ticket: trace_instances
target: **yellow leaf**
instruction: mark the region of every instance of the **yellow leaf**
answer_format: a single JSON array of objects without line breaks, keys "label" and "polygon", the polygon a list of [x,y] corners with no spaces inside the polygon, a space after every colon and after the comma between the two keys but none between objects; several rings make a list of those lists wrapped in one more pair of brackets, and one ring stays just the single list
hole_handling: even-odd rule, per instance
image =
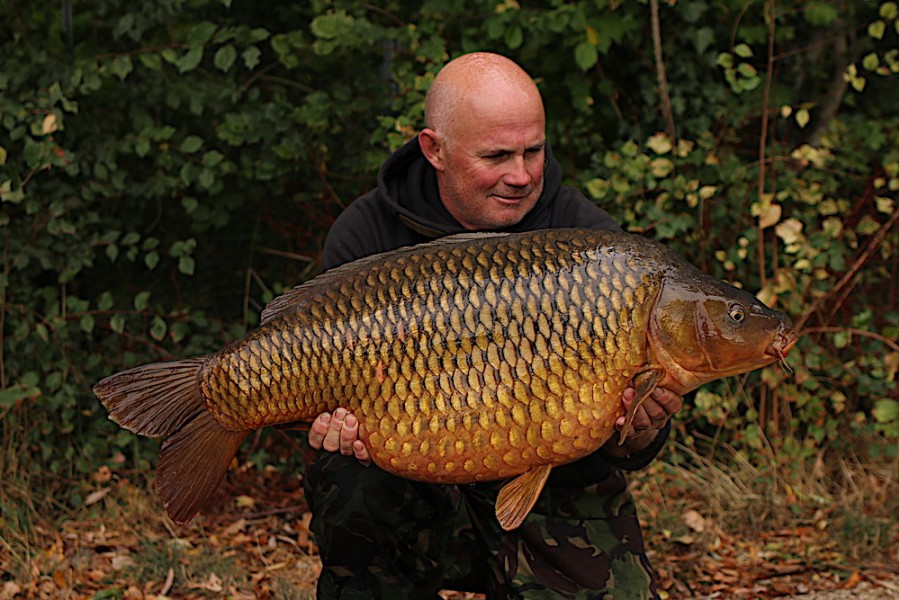
[{"label": "yellow leaf", "polygon": [[759,227],[763,229],[776,225],[780,220],[782,213],[782,208],[777,204],[770,204],[767,208],[763,210],[759,216]]},{"label": "yellow leaf", "polygon": [[57,116],[53,113],[48,113],[44,118],[42,123],[41,130],[42,134],[45,135],[55,132],[58,128]]},{"label": "yellow leaf", "polygon": [[795,119],[800,128],[804,128],[808,123],[810,119],[809,111],[804,108],[797,110]]},{"label": "yellow leaf", "polygon": [[878,211],[887,214],[892,214],[894,207],[894,199],[887,197],[875,196],[875,200],[876,206]]},{"label": "yellow leaf", "polygon": [[887,380],[894,382],[897,371],[899,371],[899,352],[891,352],[886,355],[884,362],[887,372]]},{"label": "yellow leaf", "polygon": [[802,234],[803,224],[798,219],[790,218],[778,224],[775,228],[776,235],[782,239],[787,244],[792,244],[798,241],[802,238]]},{"label": "yellow leaf", "polygon": [[672,143],[668,135],[662,133],[658,133],[647,139],[647,146],[658,154],[665,154],[671,151],[672,147]]},{"label": "yellow leaf", "polygon": [[254,506],[256,502],[254,498],[245,495],[241,495],[236,498],[236,506],[239,508],[248,508]]},{"label": "yellow leaf", "polygon": [[591,26],[587,26],[586,29],[587,40],[590,44],[594,46],[598,46],[601,40],[599,32],[595,28]]}]

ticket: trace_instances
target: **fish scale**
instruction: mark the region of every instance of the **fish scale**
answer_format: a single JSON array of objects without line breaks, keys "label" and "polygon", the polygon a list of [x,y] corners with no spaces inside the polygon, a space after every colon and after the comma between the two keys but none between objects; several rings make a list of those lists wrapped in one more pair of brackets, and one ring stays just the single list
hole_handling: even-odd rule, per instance
[{"label": "fish scale", "polygon": [[[188,522],[218,486],[247,432],[264,426],[311,420],[323,412],[346,407],[359,419],[359,435],[376,465],[400,476],[435,483],[462,483],[515,477],[498,493],[497,518],[506,530],[517,527],[535,502],[552,468],[594,452],[614,434],[616,420],[626,415],[619,439],[625,441],[638,406],[658,386],[683,394],[712,379],[751,370],[783,358],[797,339],[787,316],[763,306],[749,294],[711,278],[659,244],[623,233],[585,230],[556,230],[513,234],[477,234],[456,236],[363,259],[338,267],[278,297],[265,308],[260,328],[212,355],[142,366],[107,377],[93,388],[114,421],[136,433],[164,438],[158,466],[158,485],[166,510],[175,521]],[[634,385],[636,398],[625,415],[621,396],[628,385]]]},{"label": "fish scale", "polygon": [[[568,462],[590,450],[597,440],[607,438],[622,411],[618,399],[644,358],[638,322],[645,322],[648,305],[625,301],[649,297],[661,281],[615,257],[595,263],[589,240],[575,239],[554,245],[547,242],[560,237],[555,231],[524,245],[503,239],[487,244],[442,248],[410,255],[391,264],[365,271],[317,294],[281,318],[263,325],[255,334],[215,356],[201,369],[200,386],[207,405],[223,426],[234,431],[305,419],[344,405],[360,420],[360,435],[376,463],[405,476],[447,483],[493,479],[521,472],[535,458]],[[491,452],[475,460],[468,449]],[[582,308],[599,305],[598,312]]]}]

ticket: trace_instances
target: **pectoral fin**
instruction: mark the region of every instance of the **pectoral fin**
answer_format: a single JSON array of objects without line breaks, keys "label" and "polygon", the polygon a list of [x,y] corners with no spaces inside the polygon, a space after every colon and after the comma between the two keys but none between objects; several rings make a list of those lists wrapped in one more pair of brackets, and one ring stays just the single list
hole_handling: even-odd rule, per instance
[{"label": "pectoral fin", "polygon": [[626,414],[625,418],[625,422],[620,433],[618,445],[623,444],[631,428],[635,413],[649,395],[655,390],[662,378],[664,372],[658,368],[653,370],[645,371],[638,374],[633,381],[636,393],[635,400],[631,405]]},{"label": "pectoral fin", "polygon": [[496,516],[503,529],[509,531],[519,527],[536,502],[543,488],[552,469],[552,465],[543,465],[534,467],[525,473],[517,477],[502,487],[499,493],[496,504]]}]

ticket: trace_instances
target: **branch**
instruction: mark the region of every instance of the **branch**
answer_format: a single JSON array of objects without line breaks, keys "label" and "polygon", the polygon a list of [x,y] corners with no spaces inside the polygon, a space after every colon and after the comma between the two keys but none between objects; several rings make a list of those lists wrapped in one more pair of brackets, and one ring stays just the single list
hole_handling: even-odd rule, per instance
[{"label": "branch", "polygon": [[[768,22],[768,47],[767,68],[763,99],[759,148],[760,164],[758,182],[758,200],[761,205],[765,190],[765,185],[767,174],[766,148],[769,123],[769,110],[770,96],[773,77],[775,13],[774,0],[766,0],[765,7],[766,18]],[[764,239],[764,232],[760,221],[758,227],[758,252],[760,283],[763,288],[766,283],[766,277]]]},{"label": "branch", "polygon": [[837,66],[833,79],[831,90],[824,104],[818,114],[817,124],[809,135],[808,144],[814,147],[818,147],[832,120],[836,117],[848,88],[849,84],[845,76],[846,70],[851,63],[847,55],[848,51],[848,46],[845,33],[836,37],[833,50],[837,62]]},{"label": "branch", "polygon": [[676,138],[676,132],[665,67],[662,54],[661,39],[659,16],[659,7],[658,0],[650,0],[651,14],[651,23],[656,71],[663,114],[666,121],[666,130],[669,137],[673,143]]},{"label": "branch", "polygon": [[889,231],[899,220],[899,208],[897,208],[890,217],[871,238],[866,246],[851,267],[828,293],[816,299],[805,313],[800,317],[795,326],[797,331],[801,330],[802,326],[821,305],[826,303],[852,281],[866,262],[883,241]]},{"label": "branch", "polygon": [[805,335],[812,333],[837,333],[844,332],[866,337],[872,338],[881,342],[899,354],[899,344],[884,336],[875,332],[848,327],[838,327],[822,326],[820,327],[813,327],[803,330],[798,334]]}]

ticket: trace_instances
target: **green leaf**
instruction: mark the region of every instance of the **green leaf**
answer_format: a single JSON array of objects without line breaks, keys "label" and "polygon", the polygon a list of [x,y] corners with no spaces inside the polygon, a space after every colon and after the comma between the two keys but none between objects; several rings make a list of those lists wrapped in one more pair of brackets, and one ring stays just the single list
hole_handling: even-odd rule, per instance
[{"label": "green leaf", "polygon": [[576,46],[575,51],[575,60],[578,66],[584,71],[586,71],[593,67],[598,61],[598,48],[587,41],[583,41]]},{"label": "green leaf", "polygon": [[151,337],[157,341],[161,341],[165,336],[167,329],[167,325],[164,319],[157,315],[152,319],[149,331]]},{"label": "green leaf", "polygon": [[105,291],[97,298],[97,306],[99,310],[104,311],[111,309],[114,304],[114,300],[111,291]]},{"label": "green leaf", "polygon": [[835,21],[839,15],[838,7],[828,2],[813,1],[808,3],[803,13],[807,22],[815,26],[824,26],[829,25]]},{"label": "green leaf", "polygon": [[220,152],[216,150],[212,150],[205,153],[202,160],[204,166],[213,167],[220,163],[224,159],[224,155]]},{"label": "green leaf", "polygon": [[212,187],[215,182],[215,176],[213,172],[208,169],[203,169],[200,173],[197,180],[201,187],[208,190]]},{"label": "green leaf", "polygon": [[182,256],[179,260],[178,267],[179,271],[184,274],[189,275],[194,275],[195,263],[193,257],[189,256]]},{"label": "green leaf", "polygon": [[340,10],[334,13],[321,15],[315,18],[312,22],[310,28],[313,34],[320,38],[329,39],[334,39],[351,34],[355,20],[353,16],[349,15],[344,10]]},{"label": "green leaf", "polygon": [[881,20],[878,20],[871,23],[868,27],[867,32],[870,37],[878,40],[882,39],[885,32],[886,27],[885,22]]},{"label": "green leaf", "polygon": [[507,29],[505,33],[504,40],[508,47],[512,49],[518,48],[523,43],[523,32],[521,27],[517,25],[514,25]]},{"label": "green leaf", "polygon": [[734,48],[734,53],[738,56],[742,58],[748,58],[753,56],[753,53],[750,47],[746,43],[737,44]]},{"label": "green leaf", "polygon": [[216,25],[208,21],[204,21],[194,26],[191,31],[188,38],[189,45],[194,46],[201,46],[210,40],[218,28]]},{"label": "green leaf", "polygon": [[124,331],[125,323],[125,319],[123,315],[119,314],[116,314],[111,317],[110,322],[110,327],[114,333],[120,334]]},{"label": "green leaf", "polygon": [[880,399],[875,402],[875,406],[872,413],[877,421],[881,423],[887,423],[899,420],[899,402],[891,399]]},{"label": "green leaf", "polygon": [[868,54],[863,58],[862,65],[866,70],[870,71],[874,71],[879,65],[879,58],[876,52],[873,52]]},{"label": "green leaf", "polygon": [[191,47],[186,54],[177,60],[177,67],[180,73],[188,72],[196,68],[202,60],[204,49],[202,45]]},{"label": "green leaf", "polygon": [[92,333],[94,328],[95,322],[93,315],[88,314],[83,316],[80,320],[80,327],[82,331],[88,334]]},{"label": "green leaf", "polygon": [[714,29],[710,27],[702,27],[697,29],[693,38],[694,47],[695,47],[698,54],[704,53],[715,41],[715,36]]},{"label": "green leaf", "polygon": [[217,68],[223,71],[228,71],[234,63],[237,57],[237,51],[233,46],[229,44],[218,49],[214,57],[214,63]]},{"label": "green leaf", "polygon": [[23,156],[27,165],[32,168],[36,168],[41,165],[44,154],[44,148],[43,144],[34,140],[30,137],[26,137]]},{"label": "green leaf", "polygon": [[498,39],[504,35],[506,27],[505,20],[498,17],[492,17],[487,20],[487,34],[490,39]]},{"label": "green leaf", "polygon": [[203,139],[197,136],[193,135],[188,135],[183,141],[180,147],[182,151],[186,153],[191,154],[197,151],[202,147],[203,143]]},{"label": "green leaf", "polygon": [[134,301],[134,308],[139,311],[144,311],[147,307],[151,292],[146,290],[140,292],[135,296]]},{"label": "green leaf", "polygon": [[110,64],[110,71],[120,79],[124,81],[128,75],[133,71],[133,64],[129,55],[120,55],[113,59]]},{"label": "green leaf", "polygon": [[259,59],[261,55],[261,51],[255,46],[250,46],[243,51],[242,56],[245,65],[247,69],[252,69],[259,63]]},{"label": "green leaf", "polygon": [[880,6],[879,14],[883,19],[890,20],[896,19],[899,14],[899,8],[895,2],[885,2]]},{"label": "green leaf", "polygon": [[148,268],[152,270],[156,267],[160,259],[158,252],[154,251],[146,253],[145,259],[145,263]]}]

